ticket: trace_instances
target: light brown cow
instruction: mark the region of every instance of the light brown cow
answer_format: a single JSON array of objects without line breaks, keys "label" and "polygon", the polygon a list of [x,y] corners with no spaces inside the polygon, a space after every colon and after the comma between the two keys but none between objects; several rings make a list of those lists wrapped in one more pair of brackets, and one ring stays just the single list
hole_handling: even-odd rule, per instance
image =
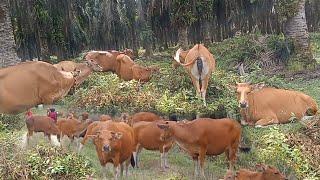
[{"label": "light brown cow", "polygon": [[162,118],[154,113],[150,112],[138,112],[140,113],[136,113],[133,115],[128,117],[127,120],[128,120],[127,122],[131,127],[134,123],[138,122],[143,121],[151,122],[154,121],[159,120]]},{"label": "light brown cow", "polygon": [[242,117],[245,121],[245,123],[253,124],[259,126],[263,126],[272,124],[287,123],[294,116],[300,120],[304,116],[307,114],[314,115],[318,111],[318,107],[314,99],[307,95],[300,92],[289,90],[279,89],[268,87],[257,86],[246,83],[237,83],[237,89],[240,111]]},{"label": "light brown cow", "polygon": [[228,170],[224,178],[224,180],[250,180],[248,179],[257,180],[287,180],[287,178],[276,168],[272,166],[261,165],[257,165],[258,169],[259,167],[259,172],[249,170],[245,169],[241,169],[238,171],[237,171],[235,177],[233,174],[230,170]]},{"label": "light brown cow", "polygon": [[160,167],[163,169],[168,168],[167,159],[167,154],[173,145],[173,140],[169,139],[170,140],[162,139],[161,140],[161,135],[162,131],[157,126],[158,123],[165,123],[165,121],[159,120],[160,121],[147,122],[143,121],[137,122],[133,125],[135,136],[137,143],[136,149],[133,155],[134,156],[134,160],[136,164],[136,167],[138,167],[138,155],[142,149],[143,148],[149,150],[156,151],[160,151],[161,156],[160,157]]},{"label": "light brown cow", "polygon": [[197,177],[199,172],[199,168],[200,168],[202,176],[205,177],[204,170],[204,163],[206,155],[215,156],[220,154],[225,153],[229,161],[229,169],[233,170],[239,145],[241,133],[241,127],[239,123],[235,120],[224,118],[226,119],[220,119],[200,118],[188,123],[183,123],[169,122],[158,124],[159,128],[164,130],[161,136],[163,140],[170,139],[172,138],[175,142],[191,156],[195,164],[195,171],[194,176]]},{"label": "light brown cow", "polygon": [[[118,179],[121,170],[121,176],[122,174],[123,165],[125,165],[125,171],[127,175],[129,165],[135,145],[134,133],[133,128],[126,124],[122,122],[117,122],[107,121],[105,122],[97,122],[91,132],[87,131],[84,140],[90,137],[93,138],[96,149],[101,166],[105,167],[107,163],[113,163],[115,170],[115,179]],[[105,171],[104,174],[105,177]]]},{"label": "light brown cow", "polygon": [[212,73],[215,69],[215,60],[213,56],[208,50],[206,47],[201,44],[196,44],[193,48],[187,51],[182,51],[182,48],[178,49],[174,58],[178,64],[179,64],[186,68],[187,71],[190,76],[194,86],[198,95],[203,98],[205,106],[206,104],[206,93],[209,81]]},{"label": "light brown cow", "polygon": [[31,111],[29,111],[27,112],[26,121],[26,125],[28,130],[27,137],[27,144],[29,144],[30,139],[34,132],[43,132],[45,136],[47,136],[50,142],[51,142],[51,135],[57,135],[59,142],[60,140],[60,132],[57,126],[51,118],[47,116],[33,116]]},{"label": "light brown cow", "polygon": [[51,104],[55,101],[65,96],[69,91],[75,82],[75,78],[78,74],[69,72],[59,71],[51,64],[39,61],[34,62],[26,62],[13,66],[1,69],[0,70],[0,113],[15,114],[22,112],[36,105],[43,104]]},{"label": "light brown cow", "polygon": [[78,71],[80,72],[76,79],[75,87],[77,87],[85,81],[92,72],[93,71],[99,72],[102,71],[102,67],[94,62],[92,61],[86,61],[86,63],[78,63],[71,61],[62,61],[57,64],[54,64],[55,67],[60,71],[73,72]]},{"label": "light brown cow", "polygon": [[65,118],[59,119],[58,118],[57,124],[58,128],[60,131],[60,136],[62,139],[65,135],[66,136],[73,142],[75,137],[79,137],[80,134],[87,129],[87,128],[92,122],[92,120],[88,119],[82,122],[72,117],[71,118],[63,119]]}]

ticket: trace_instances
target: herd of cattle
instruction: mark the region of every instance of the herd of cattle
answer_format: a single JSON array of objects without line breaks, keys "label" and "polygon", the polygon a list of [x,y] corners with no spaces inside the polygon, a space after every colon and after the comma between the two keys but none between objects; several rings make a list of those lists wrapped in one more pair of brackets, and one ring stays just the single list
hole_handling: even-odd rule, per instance
[{"label": "herd of cattle", "polygon": [[[73,141],[74,138],[83,138],[79,146],[79,151],[88,139],[92,139],[102,167],[109,163],[115,164],[115,178],[118,178],[124,169],[127,175],[129,164],[138,168],[139,154],[142,148],[149,150],[155,150],[160,152],[161,168],[165,169],[168,167],[167,152],[176,144],[187,152],[195,163],[194,177],[205,176],[204,163],[206,155],[215,156],[224,153],[229,161],[229,169],[224,179],[286,179],[275,167],[260,165],[260,172],[254,172],[243,169],[234,174],[234,167],[237,157],[238,149],[242,150],[239,145],[241,136],[241,125],[235,120],[227,118],[221,119],[199,118],[192,121],[171,121],[150,112],[140,112],[131,116],[124,114],[118,118],[112,118],[107,115],[101,115],[98,121],[88,117],[88,113],[84,113],[81,121],[73,114],[58,119],[57,123],[45,116],[35,116],[28,112],[26,121],[28,132],[28,141],[34,132],[42,132],[50,139],[51,135],[57,135],[58,139],[67,136]],[[43,62],[26,62],[10,67],[0,69],[0,113],[13,114],[19,113],[39,104],[50,104],[63,97],[74,87],[78,86],[94,71],[113,72],[124,80],[136,80],[144,82],[148,82],[154,72],[159,72],[159,67],[144,67],[133,62],[133,51],[127,49],[123,52],[117,51],[90,51],[84,57],[85,63],[75,63],[71,61],[63,61],[54,65]],[[261,85],[252,85],[248,83],[239,83],[230,87],[234,88],[238,95],[239,106],[242,119],[241,123],[258,126],[263,126],[273,124],[287,123],[294,117],[298,120],[307,115],[315,115],[318,111],[318,106],[314,99],[303,93],[295,91],[265,87]],[[179,50],[175,53],[173,66],[182,65],[186,69],[199,96],[203,99],[206,106],[205,96],[211,74],[215,69],[215,61],[212,54],[202,44],[198,44],[188,51]]]}]

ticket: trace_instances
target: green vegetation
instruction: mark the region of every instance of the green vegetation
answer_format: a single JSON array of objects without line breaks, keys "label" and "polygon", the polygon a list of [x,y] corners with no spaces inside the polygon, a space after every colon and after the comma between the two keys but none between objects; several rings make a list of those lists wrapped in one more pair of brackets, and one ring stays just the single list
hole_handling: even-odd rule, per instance
[{"label": "green vegetation", "polygon": [[[320,104],[320,79],[304,80],[300,79],[286,80],[277,76],[265,76],[256,65],[258,55],[262,49],[255,41],[258,36],[254,35],[248,35],[226,40],[220,43],[214,44],[209,48],[216,57],[218,67],[212,76],[207,95],[208,106],[204,107],[201,101],[197,98],[189,77],[183,68],[171,69],[171,57],[173,50],[158,53],[152,58],[141,58],[137,62],[144,65],[156,65],[160,67],[160,73],[155,75],[150,82],[145,84],[135,81],[124,82],[112,73],[97,73],[90,76],[78,90],[72,96],[68,96],[59,102],[58,111],[70,108],[79,108],[83,107],[92,113],[100,112],[105,114],[118,115],[123,112],[154,111],[162,115],[168,115],[176,112],[180,118],[192,119],[196,113],[200,112],[203,116],[216,117],[230,116],[239,119],[236,97],[234,90],[228,86],[241,80],[232,68],[236,64],[243,61],[253,65],[245,78],[253,83],[264,82],[269,86],[298,90],[304,92],[317,100]],[[27,150],[20,148],[21,136],[26,133],[25,129],[20,130],[24,123],[23,115],[13,116],[0,115],[0,153],[0,174],[6,174],[6,179],[19,179],[27,175],[35,179],[83,179],[87,176],[102,177],[101,168],[94,146],[90,140],[80,154],[75,153],[76,147],[72,145],[62,149],[50,146],[42,136],[36,136]],[[300,146],[288,143],[288,134],[292,135],[304,132],[301,123],[290,123],[283,125],[276,125],[260,128],[244,127],[242,133],[244,138],[244,142],[252,148],[249,153],[239,153],[236,168],[253,168],[258,162],[276,166],[291,179],[319,179],[319,170],[312,164],[310,158],[318,154],[305,155]],[[129,168],[130,174],[129,179],[191,179],[193,175],[193,166],[192,161],[188,155],[175,146],[169,153],[169,161],[170,169],[166,172],[160,171],[160,153],[143,150],[140,157],[140,169]],[[227,170],[228,164],[224,155],[216,157],[208,157],[206,161],[206,174],[209,179],[222,178]],[[268,37],[268,47],[277,50],[281,56],[285,45],[284,37],[280,35]],[[312,41],[315,52],[319,53],[319,35],[313,34],[314,39]],[[109,168],[107,175],[111,179],[113,170]],[[35,113],[45,113],[43,109]],[[68,144],[64,138],[64,145]],[[288,56],[283,56],[284,61]]]}]

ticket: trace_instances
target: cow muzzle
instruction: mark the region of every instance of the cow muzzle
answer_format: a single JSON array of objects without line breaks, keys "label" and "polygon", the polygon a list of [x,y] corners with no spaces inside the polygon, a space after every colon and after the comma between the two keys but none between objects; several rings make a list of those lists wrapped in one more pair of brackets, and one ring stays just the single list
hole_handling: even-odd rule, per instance
[{"label": "cow muzzle", "polygon": [[246,102],[240,102],[239,105],[240,108],[248,108],[248,103]]},{"label": "cow muzzle", "polygon": [[110,152],[111,151],[111,147],[108,145],[104,145],[103,147],[103,151],[106,152]]}]

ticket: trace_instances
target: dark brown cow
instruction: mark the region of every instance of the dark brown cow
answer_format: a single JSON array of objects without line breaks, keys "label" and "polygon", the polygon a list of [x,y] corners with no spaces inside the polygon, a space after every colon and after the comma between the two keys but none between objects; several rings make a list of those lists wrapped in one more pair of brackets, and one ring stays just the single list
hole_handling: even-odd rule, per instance
[{"label": "dark brown cow", "polygon": [[27,143],[29,144],[30,139],[34,132],[43,132],[45,136],[47,136],[50,142],[51,142],[51,135],[57,135],[59,142],[60,140],[60,132],[57,126],[51,118],[47,116],[33,116],[31,111],[28,111],[28,113],[26,117],[26,125],[28,130],[27,137]]},{"label": "dark brown cow", "polygon": [[158,123],[165,123],[165,121],[160,120],[158,121],[149,122],[143,121],[137,122],[133,124],[134,134],[135,132],[135,138],[137,142],[136,150],[135,151],[134,156],[136,164],[136,167],[138,167],[138,155],[142,149],[143,148],[148,150],[159,151],[161,155],[160,158],[160,167],[163,169],[168,168],[167,158],[167,154],[173,145],[173,142],[170,138],[169,140],[161,138],[161,134],[162,132],[157,126]]},{"label": "dark brown cow", "polygon": [[245,121],[245,123],[253,124],[259,126],[263,126],[273,124],[285,123],[289,122],[292,116],[294,116],[300,120],[304,116],[307,114],[314,115],[318,110],[317,104],[313,98],[307,95],[300,92],[289,90],[279,89],[268,87],[263,87],[263,85],[251,85],[247,83],[237,83],[237,89],[240,111],[242,117]]},{"label": "dark brown cow", "polygon": [[208,83],[212,73],[215,69],[215,60],[213,56],[208,50],[206,47],[201,44],[196,44],[193,48],[187,51],[182,51],[182,48],[178,49],[174,58],[178,64],[179,64],[186,68],[187,71],[190,76],[194,86],[198,95],[203,98],[205,106],[206,104],[206,93],[208,85]]},{"label": "dark brown cow", "polygon": [[204,170],[204,163],[206,155],[215,156],[220,154],[225,153],[229,161],[229,169],[233,170],[236,160],[236,156],[239,146],[240,139],[241,135],[241,127],[239,123],[235,120],[229,119],[220,119],[200,118],[191,122],[185,123],[179,123],[167,121],[166,123],[159,123],[158,127],[164,130],[161,136],[164,140],[172,138],[175,142],[191,156],[194,161],[195,165],[195,177],[199,176],[198,175],[198,168],[200,168],[202,176],[205,177]]},{"label": "dark brown cow", "polygon": [[65,96],[69,91],[75,83],[75,79],[78,73],[74,73],[59,71],[51,64],[39,61],[33,62],[26,62],[13,66],[1,69],[0,70],[0,113],[15,114],[22,112],[30,108],[40,104],[51,104],[55,101]]}]

